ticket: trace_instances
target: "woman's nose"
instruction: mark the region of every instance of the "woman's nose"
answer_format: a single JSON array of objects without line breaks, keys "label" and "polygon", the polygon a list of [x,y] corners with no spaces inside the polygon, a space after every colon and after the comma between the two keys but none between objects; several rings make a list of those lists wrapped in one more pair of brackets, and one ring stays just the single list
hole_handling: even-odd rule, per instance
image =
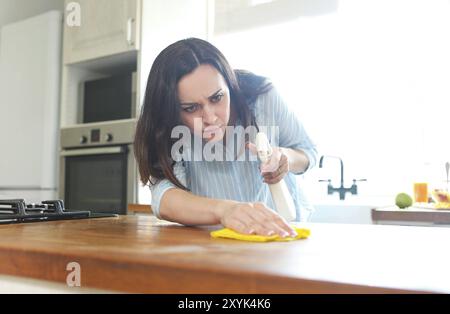
[{"label": "woman's nose", "polygon": [[216,114],[215,116],[215,111],[213,107],[209,105],[205,105],[203,109],[203,122],[207,124],[214,124],[217,119]]}]

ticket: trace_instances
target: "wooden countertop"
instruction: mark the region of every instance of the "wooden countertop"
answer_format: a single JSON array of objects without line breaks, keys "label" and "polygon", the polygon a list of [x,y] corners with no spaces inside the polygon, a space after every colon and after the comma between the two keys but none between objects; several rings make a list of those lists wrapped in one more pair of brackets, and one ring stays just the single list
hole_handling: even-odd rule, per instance
[{"label": "wooden countertop", "polygon": [[64,283],[68,274],[66,267],[69,262],[78,262],[81,267],[81,283],[82,287],[128,292],[169,293],[373,293],[396,292],[437,292],[450,293],[450,254],[444,243],[450,239],[450,228],[407,227],[372,225],[306,224],[312,230],[310,239],[291,242],[255,243],[210,238],[209,232],[218,227],[194,228],[161,222],[150,216],[124,216],[117,218],[48,222],[0,226],[0,274],[40,279]]}]

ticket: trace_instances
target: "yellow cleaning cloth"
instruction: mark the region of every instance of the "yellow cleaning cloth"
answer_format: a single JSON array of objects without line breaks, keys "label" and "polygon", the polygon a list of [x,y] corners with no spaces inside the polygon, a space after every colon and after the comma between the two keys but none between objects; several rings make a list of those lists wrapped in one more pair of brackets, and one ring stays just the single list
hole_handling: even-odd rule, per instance
[{"label": "yellow cleaning cloth", "polygon": [[219,230],[211,232],[211,236],[214,238],[224,238],[240,240],[244,241],[257,242],[281,241],[291,241],[300,239],[304,239],[308,238],[310,234],[310,230],[301,228],[293,227],[295,231],[299,234],[295,237],[289,237],[283,238],[276,234],[271,236],[253,235],[242,234],[230,229],[226,228]]}]

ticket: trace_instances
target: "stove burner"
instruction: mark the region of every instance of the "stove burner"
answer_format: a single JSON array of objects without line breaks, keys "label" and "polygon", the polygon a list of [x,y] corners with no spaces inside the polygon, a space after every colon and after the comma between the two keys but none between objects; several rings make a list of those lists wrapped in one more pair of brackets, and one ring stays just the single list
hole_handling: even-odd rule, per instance
[{"label": "stove burner", "polygon": [[79,219],[110,217],[118,217],[114,214],[106,214],[92,213],[89,211],[66,211],[64,207],[64,202],[60,200],[44,201],[39,204],[26,204],[23,199],[16,199],[14,200],[0,200],[0,224],[22,223],[33,222],[58,220]]}]

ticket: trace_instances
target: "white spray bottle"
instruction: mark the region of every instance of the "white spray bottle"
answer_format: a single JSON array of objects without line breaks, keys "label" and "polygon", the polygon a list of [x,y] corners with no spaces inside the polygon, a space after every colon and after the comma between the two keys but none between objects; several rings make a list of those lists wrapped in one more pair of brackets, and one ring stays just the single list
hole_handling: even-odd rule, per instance
[{"label": "white spray bottle", "polygon": [[[296,212],[294,202],[290,193],[283,178],[280,182],[273,184],[268,184],[276,210],[284,219],[289,222],[295,220],[296,216]],[[271,146],[265,133],[259,132],[256,136],[256,143],[257,153],[258,157],[261,162],[265,163],[269,160],[271,156],[273,151]]]}]

